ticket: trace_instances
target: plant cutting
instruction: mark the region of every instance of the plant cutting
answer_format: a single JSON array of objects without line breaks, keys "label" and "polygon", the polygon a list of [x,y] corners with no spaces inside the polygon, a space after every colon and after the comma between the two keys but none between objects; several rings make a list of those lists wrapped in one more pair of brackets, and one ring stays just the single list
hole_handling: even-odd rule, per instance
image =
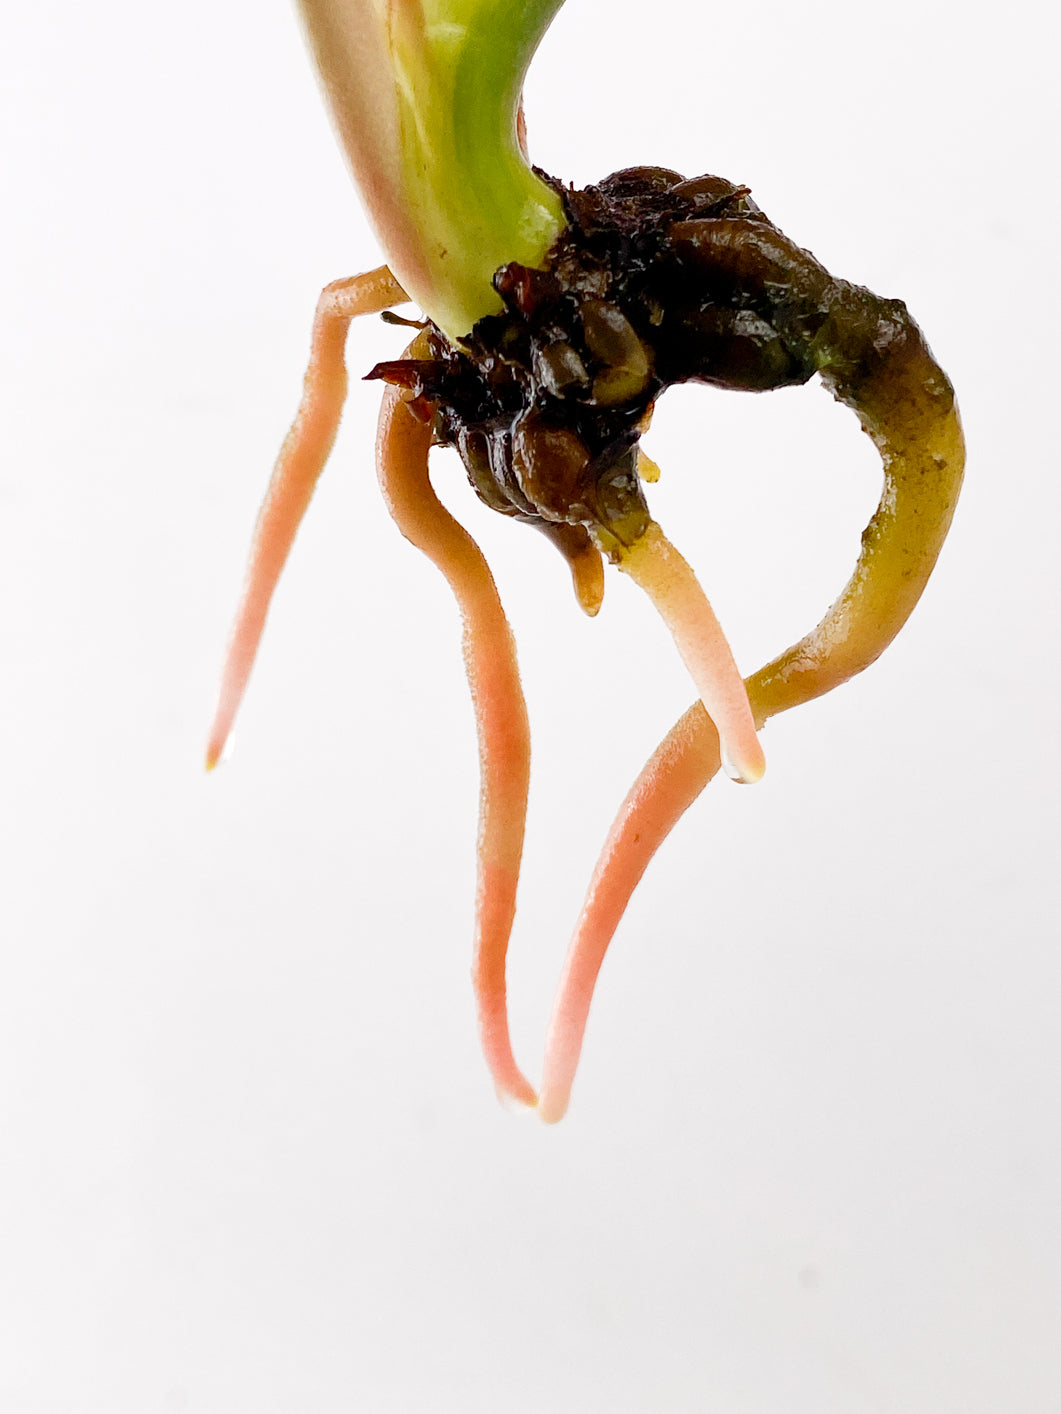
[{"label": "plant cutting", "polygon": [[[652,167],[628,168],[577,191],[529,165],[519,102],[527,64],[562,0],[299,0],[335,127],[387,258],[385,267],[326,287],[318,303],[302,400],[261,508],[208,748],[208,766],[219,760],[248,680],[273,590],[336,435],[346,389],[344,341],[351,318],[413,302],[422,313],[405,355],[370,370],[384,386],[377,442],[378,477],[388,508],[403,534],[436,562],[458,600],[480,748],[481,788],[473,977],[483,1049],[497,1089],[555,1122],[567,1108],[597,974],[630,895],[669,830],[719,770],[750,784],[765,770],[758,733],[770,717],[828,691],[871,664],[905,623],[926,583],[951,522],[965,455],[953,391],[904,305],[833,277],[766,217],[743,184]],[[506,1017],[505,960],[514,917],[529,785],[529,731],[513,641],[490,571],[476,543],[435,497],[427,469],[432,445],[455,446],[474,492],[492,509],[544,532],[568,563],[578,604],[592,616],[601,606],[607,561],[644,589],[664,621],[696,687],[697,700],[661,743],[624,802],[603,850],[571,942],[547,1036],[542,1081],[537,1092],[515,1062]],[[694,572],[649,513],[644,487],[658,472],[638,446],[659,396],[672,384],[692,381],[752,392],[805,383],[815,376],[856,415],[881,454],[885,486],[848,583],[814,629],[745,680]]]}]

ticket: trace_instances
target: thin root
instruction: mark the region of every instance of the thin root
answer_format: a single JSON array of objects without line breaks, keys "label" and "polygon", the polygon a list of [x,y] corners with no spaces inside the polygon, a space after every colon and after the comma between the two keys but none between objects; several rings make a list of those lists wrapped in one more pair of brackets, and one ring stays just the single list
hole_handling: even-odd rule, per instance
[{"label": "thin root", "polygon": [[387,507],[403,535],[432,560],[446,578],[458,602],[464,626],[463,650],[478,732],[481,784],[477,855],[478,869],[473,975],[482,1047],[498,1093],[532,1107],[536,1102],[535,1091],[517,1067],[512,1053],[507,1015],[505,971],[508,944],[514,918],[529,786],[530,756],[529,724],[518,672],[514,641],[486,561],[474,540],[438,501],[428,477],[429,427],[416,419],[395,387],[384,392],[377,444],[378,475]]},{"label": "thin root", "polygon": [[255,527],[241,599],[230,636],[216,709],[208,741],[205,766],[211,771],[221,758],[251,673],[273,592],[337,433],[347,389],[344,349],[349,322],[356,316],[378,312],[409,299],[385,266],[371,272],[328,285],[320,296],[315,314],[310,355],[299,409],[281,449]]},{"label": "thin root", "polygon": [[719,623],[690,566],[653,521],[639,540],[621,552],[620,567],[648,594],[670,632],[708,712],[718,727],[727,774],[744,783],[756,783],[765,772],[765,761],[743,681]]},{"label": "thin root", "polygon": [[566,1112],[577,1067],[596,980],[610,941],[646,868],[683,813],[690,807],[720,768],[719,736],[701,703],[696,702],[669,733],[640,774],[621,807],[600,855],[565,961],[548,1030],[538,1110],[542,1120],[555,1124]]}]

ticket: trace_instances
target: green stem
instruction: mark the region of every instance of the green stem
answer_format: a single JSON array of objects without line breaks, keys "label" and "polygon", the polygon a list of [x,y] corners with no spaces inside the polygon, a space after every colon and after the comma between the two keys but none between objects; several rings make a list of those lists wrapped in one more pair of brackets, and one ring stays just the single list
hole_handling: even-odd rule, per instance
[{"label": "green stem", "polygon": [[501,308],[491,282],[495,270],[510,261],[539,266],[565,223],[558,196],[531,171],[518,146],[517,113],[526,66],[563,0],[298,0],[338,133],[394,274],[406,291],[452,340],[466,335],[478,319]]}]

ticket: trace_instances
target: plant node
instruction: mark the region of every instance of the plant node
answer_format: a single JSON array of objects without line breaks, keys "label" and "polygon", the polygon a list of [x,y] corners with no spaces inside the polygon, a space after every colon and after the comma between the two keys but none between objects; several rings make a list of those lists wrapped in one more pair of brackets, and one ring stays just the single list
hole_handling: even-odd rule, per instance
[{"label": "plant node", "polygon": [[[457,446],[473,490],[491,508],[542,529],[572,562],[596,548],[618,563],[651,523],[638,472],[637,443],[657,396],[672,384],[694,381],[748,392],[806,383],[818,371],[836,396],[876,423],[877,373],[907,344],[913,357],[928,356],[922,337],[903,305],[832,277],[810,253],[797,246],[762,213],[746,188],[711,174],[688,180],[665,168],[640,167],[620,171],[584,190],[570,190],[547,178],[562,199],[568,223],[540,270],[509,262],[493,276],[504,310],[481,319],[458,345],[433,329],[420,358],[378,364],[368,376],[396,383],[432,418],[436,442]],[[952,397],[946,378],[937,370],[939,396]]]}]

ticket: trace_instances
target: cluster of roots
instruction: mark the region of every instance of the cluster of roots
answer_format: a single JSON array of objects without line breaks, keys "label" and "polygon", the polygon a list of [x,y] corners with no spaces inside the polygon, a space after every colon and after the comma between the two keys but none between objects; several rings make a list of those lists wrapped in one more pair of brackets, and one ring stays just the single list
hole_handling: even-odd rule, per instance
[{"label": "cluster of roots", "polygon": [[[403,359],[377,365],[369,376],[385,381],[376,464],[384,500],[403,534],[434,561],[456,595],[464,625],[464,651],[478,729],[482,778],[473,977],[483,1049],[498,1089],[556,1120],[567,1106],[597,973],[630,896],[658,845],[723,764],[738,780],[758,780],[764,766],[756,732],[770,717],[828,691],[868,666],[899,631],[924,588],[949,525],[961,480],[965,452],[952,390],[902,303],[836,279],[766,219],[744,188],[712,175],[689,180],[661,168],[633,168],[581,191],[560,190],[569,223],[541,270],[507,264],[493,278],[502,306],[456,347],[425,321]],[[569,561],[581,607],[595,613],[603,590],[603,556],[615,562],[649,594],[667,625],[700,695],[652,755],[617,814],[575,927],[549,1030],[540,1089],[536,1092],[514,1061],[507,1022],[505,958],[515,910],[529,785],[529,730],[512,637],[489,569],[475,541],[438,500],[429,479],[431,445],[456,445],[474,490],[488,506],[545,531]],[[730,389],[760,391],[806,382],[815,372],[838,399],[852,408],[881,453],[885,483],[877,511],[863,532],[852,577],[816,627],[749,677],[742,678],[694,572],[650,518],[640,481],[651,478],[637,443],[662,389],[697,380]],[[208,747],[208,766],[219,760],[250,674],[273,589],[334,440],[347,388],[343,349],[350,319],[407,302],[407,293],[384,267],[326,287],[318,304],[302,400],[260,512]]]}]

